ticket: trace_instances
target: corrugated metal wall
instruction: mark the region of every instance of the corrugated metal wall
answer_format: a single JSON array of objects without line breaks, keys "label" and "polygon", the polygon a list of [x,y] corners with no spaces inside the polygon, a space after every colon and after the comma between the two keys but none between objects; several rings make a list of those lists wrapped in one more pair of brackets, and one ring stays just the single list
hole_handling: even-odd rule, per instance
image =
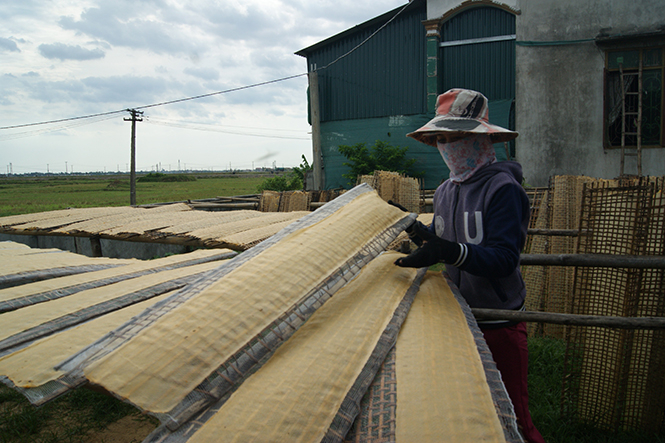
[{"label": "corrugated metal wall", "polygon": [[[511,99],[515,97],[515,40],[502,41],[441,47],[439,52],[440,92],[453,88],[466,88],[480,91],[491,100]],[[446,42],[515,34],[515,16],[501,9],[490,7],[477,7],[462,12],[444,23],[441,28],[441,41]]]},{"label": "corrugated metal wall", "polygon": [[425,73],[426,41],[424,28],[421,22],[426,19],[426,2],[419,2],[403,12],[392,22],[358,49],[326,69],[320,69],[360,44],[390,18],[376,22],[320,48],[313,48],[307,55],[309,67],[313,64],[319,69],[320,117],[322,122],[338,120],[371,118],[426,113]]}]

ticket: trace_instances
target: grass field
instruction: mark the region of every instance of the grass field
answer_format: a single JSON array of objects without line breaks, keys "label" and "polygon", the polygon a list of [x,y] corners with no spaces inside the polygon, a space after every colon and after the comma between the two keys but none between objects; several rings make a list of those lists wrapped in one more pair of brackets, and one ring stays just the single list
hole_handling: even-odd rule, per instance
[{"label": "grass field", "polygon": [[[107,396],[81,388],[40,408],[33,408],[23,396],[0,384],[0,443],[121,443],[140,442],[157,424],[156,420],[139,414],[133,407]],[[635,432],[614,432],[599,430],[591,426],[561,419],[559,414],[561,389],[564,372],[565,343],[558,339],[533,337],[529,339],[530,357],[529,385],[531,414],[535,423],[548,443],[665,443],[665,435],[646,435]],[[76,207],[120,206],[129,204],[129,182],[127,177],[100,176],[96,177],[72,176],[42,179],[24,178],[0,178],[0,216]],[[248,194],[255,193],[257,186],[270,175],[242,175],[207,174],[196,176],[198,180],[190,182],[137,183],[137,203],[141,204]]]},{"label": "grass field", "polygon": [[[0,177],[0,216],[49,211],[74,207],[126,206],[130,204],[130,185],[128,176],[105,175],[93,176],[73,176],[29,177]],[[256,193],[258,185],[264,180],[274,175],[266,173],[238,174],[209,173],[207,174],[192,174],[196,181],[147,183],[137,182],[136,189],[137,204],[167,202],[250,194]]]}]

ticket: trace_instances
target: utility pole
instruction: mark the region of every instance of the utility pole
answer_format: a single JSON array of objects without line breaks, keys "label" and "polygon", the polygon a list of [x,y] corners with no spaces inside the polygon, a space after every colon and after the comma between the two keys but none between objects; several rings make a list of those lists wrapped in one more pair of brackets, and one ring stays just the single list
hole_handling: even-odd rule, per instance
[{"label": "utility pole", "polygon": [[136,133],[136,122],[139,121],[139,122],[144,120],[138,115],[143,115],[143,111],[138,111],[134,109],[127,109],[131,116],[131,118],[124,118],[124,121],[132,121],[131,134],[131,156],[130,160],[131,164],[130,177],[130,205],[135,207],[136,203],[136,157],[135,153],[136,149],[135,143]]}]

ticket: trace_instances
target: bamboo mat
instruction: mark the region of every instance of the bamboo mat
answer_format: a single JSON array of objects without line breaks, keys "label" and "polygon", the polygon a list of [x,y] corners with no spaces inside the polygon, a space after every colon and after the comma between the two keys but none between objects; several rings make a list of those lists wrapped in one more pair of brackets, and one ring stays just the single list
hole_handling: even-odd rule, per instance
[{"label": "bamboo mat", "polygon": [[[41,271],[52,269],[82,266],[97,267],[98,269],[132,263],[131,259],[92,258],[69,252],[56,249],[38,250],[31,249],[29,252],[14,254],[4,254],[0,255],[0,277],[8,278],[13,275],[24,274],[33,271]],[[12,249],[6,249],[2,251],[15,251]],[[23,251],[22,248],[17,251]]]},{"label": "bamboo mat", "polygon": [[[101,270],[82,273],[25,284],[4,289],[0,289],[0,313],[17,309],[34,304],[68,296],[77,292],[110,284],[148,274],[206,262],[230,258],[237,253],[227,249],[206,250],[200,249],[187,254],[180,254],[148,261],[134,260],[117,260],[121,263],[130,263],[119,266]],[[4,264],[5,258],[0,254],[0,263]],[[22,249],[4,249],[8,250],[24,250]],[[6,258],[11,261],[11,256]]]},{"label": "bamboo mat", "polygon": [[446,442],[505,442],[505,437],[494,406],[479,354],[463,313],[448,285],[441,274],[431,272],[426,275],[399,336],[396,348],[396,378],[397,382],[396,423],[396,442],[440,442],[444,436]]},{"label": "bamboo mat", "polygon": [[[69,219],[69,223],[71,223],[107,215],[108,208],[80,208],[78,209],[67,209],[37,213],[16,215],[12,216],[0,217],[0,227],[9,228],[16,226],[24,226],[20,229],[29,229],[29,226],[33,226],[40,223],[54,224],[46,222],[49,220],[65,220]],[[128,207],[120,207],[112,210],[120,212],[129,212],[134,208]]]},{"label": "bamboo mat", "polygon": [[[348,393],[360,375],[388,324],[417,275],[414,269],[395,267],[392,262],[401,255],[393,252],[381,255],[364,267],[361,273],[322,307],[253,375],[219,408],[187,442],[274,442],[278,441],[311,442],[323,440]],[[181,441],[179,436],[173,436],[174,441]],[[158,439],[153,441],[172,441]]]},{"label": "bamboo mat", "polygon": [[[488,351],[469,311],[465,309],[458,293],[451,296],[441,275],[426,276],[422,299],[415,305],[404,328],[410,343],[390,354],[425,272],[393,266],[397,252],[380,253],[416,218],[387,204],[366,185],[362,185],[293,223],[287,219],[258,229],[284,223],[285,229],[223,264],[208,263],[144,275],[0,314],[0,338],[5,325],[23,322],[29,330],[55,324],[47,336],[38,336],[0,353],[0,380],[22,392],[36,405],[88,381],[158,417],[163,423],[145,442],[226,441],[313,441],[342,442],[357,415],[366,418],[360,402],[383,363],[393,368],[392,381],[385,383],[394,415],[385,422],[393,437],[389,440],[377,440],[356,432],[354,441],[426,441],[437,435],[473,435],[472,441],[502,441],[501,426],[509,442],[520,442],[510,404],[495,367],[487,362]],[[180,281],[185,269],[210,267],[175,290],[161,286],[166,275]],[[439,423],[420,424],[431,411],[443,411],[451,417],[442,421],[451,428],[442,430]],[[129,286],[130,282],[161,287],[161,292],[138,296],[144,289]],[[87,283],[70,277],[64,288]],[[449,407],[452,402],[468,403],[458,409]],[[443,377],[431,383],[425,373]],[[393,419],[398,406],[403,422]],[[411,432],[424,434],[416,440],[410,437]],[[69,318],[73,308],[79,321]],[[100,280],[115,275],[108,270]],[[119,299],[132,301],[118,304]]]},{"label": "bamboo mat", "polygon": [[245,250],[259,243],[280,230],[290,222],[296,221],[310,212],[306,211],[271,213],[250,210],[216,212],[198,211],[183,203],[178,203],[149,208],[122,207],[73,209],[0,218],[0,233],[13,234],[83,236],[92,236],[108,239],[176,244],[218,248],[229,248],[240,251]]},{"label": "bamboo mat", "polygon": [[[155,321],[115,351],[84,368],[86,378],[147,411],[162,413],[170,411],[213,371],[220,366],[305,295],[311,291],[333,270],[337,269],[361,247],[383,230],[405,217],[405,213],[384,203],[374,192],[364,192],[326,218],[309,227],[298,230],[231,272],[211,286]],[[315,255],[317,260],[300,260]]]},{"label": "bamboo mat", "polygon": [[54,381],[65,373],[55,368],[58,364],[74,353],[83,349],[106,334],[129,320],[153,304],[169,296],[172,292],[168,292],[160,296],[132,305],[66,330],[58,332],[37,341],[15,352],[0,358],[0,373],[8,378],[15,387],[26,389],[35,388]]},{"label": "bamboo mat", "polygon": [[[152,287],[162,285],[166,282],[177,280],[204,272],[219,266],[219,263],[211,262],[147,275],[105,286],[79,292],[66,297],[30,306],[10,312],[2,313],[0,327],[0,350],[4,350],[21,343],[28,339],[35,339],[80,322],[83,313],[86,309],[90,311],[91,316],[103,315],[106,311],[103,304]],[[108,309],[113,310],[118,308],[111,304]],[[154,296],[159,294],[146,294]]]}]

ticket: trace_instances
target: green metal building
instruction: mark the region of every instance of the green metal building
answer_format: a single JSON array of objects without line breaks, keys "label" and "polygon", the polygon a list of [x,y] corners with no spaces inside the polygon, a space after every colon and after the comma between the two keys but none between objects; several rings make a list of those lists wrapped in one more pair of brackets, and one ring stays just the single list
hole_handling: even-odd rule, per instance
[{"label": "green metal building", "polygon": [[[349,187],[348,180],[341,176],[349,169],[342,164],[347,161],[338,151],[337,146],[364,143],[369,147],[378,140],[409,149],[407,157],[417,159],[414,171],[424,173],[424,186],[428,189],[436,188],[448,175],[448,171],[437,150],[406,137],[407,133],[416,129],[433,117],[436,95],[454,87],[474,89],[486,95],[490,102],[490,122],[514,129],[515,63],[515,12],[489,1],[466,2],[436,20],[427,20],[427,1],[413,0],[407,4],[297,52],[307,59],[308,72],[316,72],[318,87],[318,118],[320,126],[320,159],[314,159],[314,165],[321,168],[321,189]],[[506,160],[509,146],[495,145],[499,159]]]}]

